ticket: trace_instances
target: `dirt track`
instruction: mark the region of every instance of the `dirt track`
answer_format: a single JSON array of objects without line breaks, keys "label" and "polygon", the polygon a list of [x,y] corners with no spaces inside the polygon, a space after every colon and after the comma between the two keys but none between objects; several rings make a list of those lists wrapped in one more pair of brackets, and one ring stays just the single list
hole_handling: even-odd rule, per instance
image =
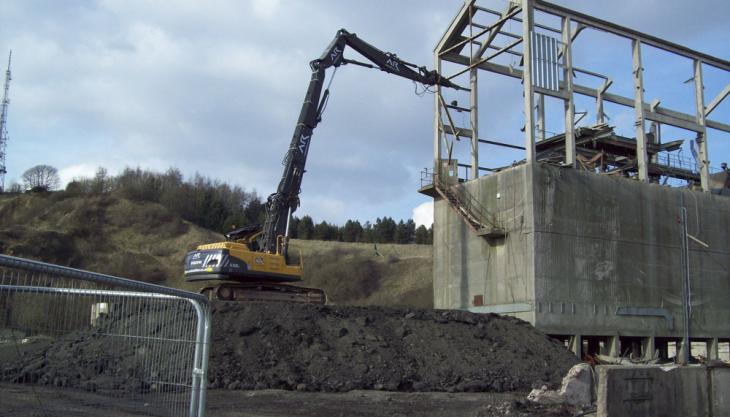
[{"label": "dirt track", "polygon": [[[574,415],[562,407],[542,407],[524,402],[525,393],[406,393],[375,391],[354,391],[347,393],[310,393],[276,390],[245,391],[209,390],[206,417],[409,417],[566,417]],[[0,417],[54,417],[59,416],[94,417],[102,415],[106,417],[156,416],[165,414],[154,409],[154,397],[141,401],[114,399],[83,391],[45,387],[0,383]]]}]

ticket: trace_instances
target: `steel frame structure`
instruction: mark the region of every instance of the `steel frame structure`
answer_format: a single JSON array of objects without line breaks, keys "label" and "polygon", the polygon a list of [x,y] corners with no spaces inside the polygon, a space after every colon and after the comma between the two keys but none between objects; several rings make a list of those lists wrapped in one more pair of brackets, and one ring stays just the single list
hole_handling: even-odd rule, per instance
[{"label": "steel frame structure", "polygon": [[[465,138],[470,140],[471,163],[462,165],[471,169],[471,179],[479,177],[479,172],[493,170],[479,165],[479,146],[483,144],[524,149],[527,163],[536,162],[535,139],[544,139],[545,113],[544,96],[562,99],[564,106],[565,149],[564,165],[576,167],[575,121],[575,97],[581,95],[595,99],[596,123],[604,123],[604,101],[635,109],[636,159],[638,180],[650,181],[648,166],[651,161],[647,154],[647,121],[657,125],[664,124],[696,132],[699,149],[698,159],[702,191],[709,191],[709,159],[707,141],[707,128],[730,133],[730,120],[709,119],[710,114],[730,93],[730,84],[724,87],[719,94],[707,103],[704,96],[703,66],[710,66],[730,74],[730,62],[632,29],[540,0],[514,0],[502,12],[481,6],[476,0],[466,0],[435,48],[435,69],[451,79],[469,73],[469,108],[461,107],[444,99],[438,86],[435,100],[434,133],[434,166],[439,168],[441,159],[450,159],[454,139]],[[480,70],[494,75],[521,79],[524,94],[525,134],[525,148],[503,142],[483,139],[479,135],[478,107],[479,77]],[[692,60],[696,113],[689,114],[660,106],[657,100],[647,104],[644,97],[644,70],[641,46],[649,46]],[[613,82],[611,77],[573,66],[572,45],[581,32],[588,28],[599,30],[631,41],[633,98],[608,92]],[[598,88],[577,84],[574,79],[574,73],[582,73],[604,80]],[[451,110],[470,113],[470,127],[454,126]],[[520,65],[516,67],[499,64],[492,60],[504,53],[521,58]],[[546,19],[535,19],[536,10],[543,17],[559,18],[561,24],[559,28],[551,26]],[[522,33],[511,33],[504,28],[506,22],[519,22]],[[443,62],[456,64],[460,69],[452,74],[442,72]],[[543,33],[559,39],[556,47],[546,47]]]}]

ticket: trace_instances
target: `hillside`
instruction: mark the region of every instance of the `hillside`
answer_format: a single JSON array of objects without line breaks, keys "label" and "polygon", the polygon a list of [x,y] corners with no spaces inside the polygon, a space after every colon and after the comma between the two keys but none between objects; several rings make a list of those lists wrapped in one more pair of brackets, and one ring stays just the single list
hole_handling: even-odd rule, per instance
[{"label": "hillside", "polygon": [[[60,192],[43,194],[0,195],[0,253],[33,259],[192,290],[198,286],[185,283],[182,277],[182,264],[186,252],[201,243],[222,240],[221,235],[188,222],[156,203],[134,201],[113,195],[79,196]],[[305,267],[305,285],[325,289],[331,303],[361,305],[398,305],[428,308],[432,306],[431,247],[424,245],[378,245],[368,244],[295,240],[292,244],[292,254],[302,253]]]}]

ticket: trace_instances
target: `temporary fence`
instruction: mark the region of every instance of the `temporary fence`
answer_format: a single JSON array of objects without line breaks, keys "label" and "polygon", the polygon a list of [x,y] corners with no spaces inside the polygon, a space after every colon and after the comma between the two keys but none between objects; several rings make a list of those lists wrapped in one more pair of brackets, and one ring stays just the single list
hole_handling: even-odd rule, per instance
[{"label": "temporary fence", "polygon": [[58,414],[53,402],[58,396],[43,395],[49,389],[75,393],[73,398],[84,398],[73,406],[109,409],[116,406],[135,415],[204,417],[211,319],[210,308],[206,298],[198,294],[157,285],[4,255],[0,255],[0,385],[25,384],[34,398],[28,415]]}]

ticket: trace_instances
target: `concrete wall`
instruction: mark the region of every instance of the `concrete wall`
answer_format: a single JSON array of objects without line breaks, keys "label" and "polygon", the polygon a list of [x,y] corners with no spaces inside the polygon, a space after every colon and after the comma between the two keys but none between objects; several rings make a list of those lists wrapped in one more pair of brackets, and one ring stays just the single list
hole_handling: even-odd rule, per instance
[{"label": "concrete wall", "polygon": [[[533,229],[531,181],[529,167],[523,165],[506,170],[501,173],[460,184],[477,197],[490,212],[494,213],[507,230],[507,237],[492,241],[476,235],[450,206],[447,201],[439,199],[435,200],[434,241],[434,304],[436,308],[450,308],[511,313],[526,320],[534,321],[534,286]],[[483,295],[485,307],[473,306],[473,300],[476,295]]]},{"label": "concrete wall", "polygon": [[[444,200],[435,201],[434,246],[434,294],[436,308],[458,308],[476,311],[519,312],[515,315],[528,320],[547,333],[564,334],[680,337],[682,329],[679,206],[688,207],[689,233],[710,245],[709,250],[690,242],[690,264],[694,307],[691,324],[693,338],[730,337],[730,321],[717,317],[730,317],[730,206],[730,198],[541,164],[519,166],[462,184],[504,222],[508,237],[493,242],[476,235]],[[665,308],[674,318],[674,328],[669,330],[667,320],[661,317],[616,315],[617,307]],[[473,306],[474,295],[483,295],[486,307]]]},{"label": "concrete wall", "polygon": [[650,366],[598,366],[597,411],[598,417],[637,417],[652,416],[679,417],[730,416],[730,391],[727,384],[730,380],[730,368],[723,367],[715,368],[702,366],[670,367]]},{"label": "concrete wall", "polygon": [[[692,337],[714,337],[730,335],[730,322],[717,317],[730,317],[730,243],[730,198],[574,170],[539,164],[534,172],[535,259],[536,326],[549,333],[614,334],[618,332],[623,336],[681,336],[682,322],[681,294],[682,288],[680,226],[678,222],[681,205],[688,208],[688,231],[711,246],[708,250],[690,242],[690,266],[694,307],[691,322]],[[617,307],[650,307],[667,309],[674,318],[674,329],[669,329],[667,319],[651,316],[616,316]]]}]

